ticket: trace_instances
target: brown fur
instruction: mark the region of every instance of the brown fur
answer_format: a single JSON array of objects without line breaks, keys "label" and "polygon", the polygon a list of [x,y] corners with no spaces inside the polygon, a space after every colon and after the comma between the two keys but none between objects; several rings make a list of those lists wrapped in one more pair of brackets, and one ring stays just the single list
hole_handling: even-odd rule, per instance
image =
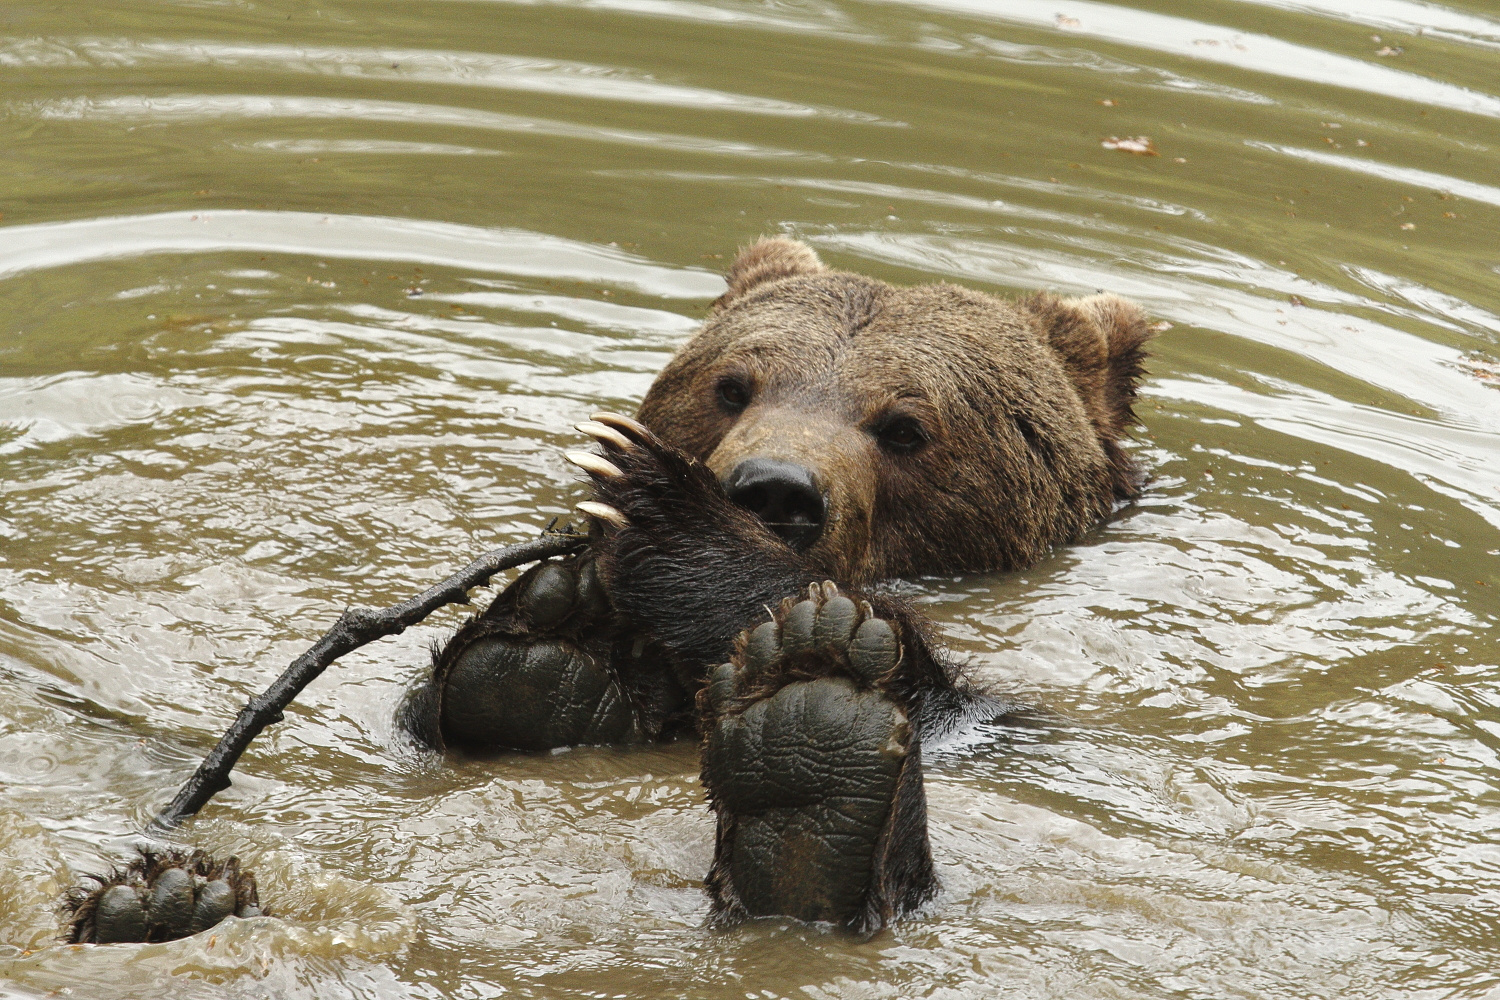
[{"label": "brown fur", "polygon": [[[812,250],[791,240],[771,237],[744,249],[728,271],[729,286],[703,327],[660,373],[639,409],[639,419],[666,441],[704,462],[721,478],[745,458],[758,457],[794,462],[813,471],[830,509],[824,531],[806,555],[822,573],[849,583],[920,573],[1013,569],[1033,563],[1053,546],[1071,540],[1139,491],[1142,476],[1119,442],[1134,422],[1132,408],[1149,334],[1141,309],[1111,294],[1066,300],[1042,293],[1014,302],[950,284],[898,287],[868,277],[826,269]],[[920,422],[929,440],[913,454],[896,453],[879,443],[878,430],[895,414]],[[718,385],[726,378],[748,387],[750,402],[739,414],[728,411],[718,400]]]}]

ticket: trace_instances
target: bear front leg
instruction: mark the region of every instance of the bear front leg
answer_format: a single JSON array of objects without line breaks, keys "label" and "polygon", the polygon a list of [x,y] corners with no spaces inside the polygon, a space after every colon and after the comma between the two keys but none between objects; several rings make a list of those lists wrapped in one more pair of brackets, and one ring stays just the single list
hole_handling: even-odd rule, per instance
[{"label": "bear front leg", "polygon": [[[583,428],[603,444],[603,456],[570,456],[593,476],[597,498],[579,507],[607,527],[598,548],[612,600],[637,626],[650,631],[686,667],[721,663],[698,695],[704,782],[719,819],[716,856],[707,880],[716,924],[770,915],[836,923],[865,936],[930,899],[937,889],[927,837],[920,742],[973,697],[961,688],[955,671],[937,655],[921,618],[894,598],[853,601],[828,582],[812,582],[812,569],[749,513],[732,504],[707,468],[674,450],[630,418],[601,413]],[[801,591],[807,599],[781,599]]]},{"label": "bear front leg", "polygon": [[732,659],[714,670],[698,698],[704,728],[702,778],[718,819],[715,858],[707,879],[714,923],[727,924],[751,917],[776,916],[835,923],[864,938],[929,900],[937,890],[927,833],[919,732],[901,677],[904,661],[899,625],[879,617],[868,602],[856,602],[828,582],[810,586],[806,599],[784,599],[772,619],[741,635]]},{"label": "bear front leg", "polygon": [[531,568],[501,593],[483,613],[469,620],[435,655],[431,677],[410,695],[402,711],[405,728],[434,748],[545,750],[563,746],[623,744],[657,738],[675,719],[690,711],[690,699],[663,666],[660,649],[618,626],[599,579],[592,553],[577,556],[547,561]]}]

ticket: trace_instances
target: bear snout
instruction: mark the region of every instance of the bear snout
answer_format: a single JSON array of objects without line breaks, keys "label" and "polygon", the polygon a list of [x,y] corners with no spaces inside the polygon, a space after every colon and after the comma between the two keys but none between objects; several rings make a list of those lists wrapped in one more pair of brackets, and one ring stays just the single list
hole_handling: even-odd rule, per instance
[{"label": "bear snout", "polygon": [[780,460],[757,457],[739,461],[721,481],[727,494],[732,501],[752,512],[795,551],[806,552],[822,534],[827,514],[826,503],[814,473],[804,466]]}]

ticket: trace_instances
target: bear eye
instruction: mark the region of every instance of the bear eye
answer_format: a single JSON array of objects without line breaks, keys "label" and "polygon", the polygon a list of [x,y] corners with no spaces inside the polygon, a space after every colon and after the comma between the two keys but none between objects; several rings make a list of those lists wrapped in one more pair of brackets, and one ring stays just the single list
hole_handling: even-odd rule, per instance
[{"label": "bear eye", "polygon": [[909,454],[918,450],[927,443],[928,438],[920,423],[911,417],[898,416],[882,424],[876,431],[876,436],[882,447],[896,454]]},{"label": "bear eye", "polygon": [[717,382],[716,389],[717,400],[722,408],[731,413],[737,413],[743,411],[750,401],[750,389],[738,379],[726,377],[721,379]]}]

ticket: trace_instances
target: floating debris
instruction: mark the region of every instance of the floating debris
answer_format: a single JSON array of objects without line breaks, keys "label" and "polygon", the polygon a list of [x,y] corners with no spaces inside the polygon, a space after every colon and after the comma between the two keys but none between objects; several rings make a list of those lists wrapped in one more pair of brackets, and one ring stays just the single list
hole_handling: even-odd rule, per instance
[{"label": "floating debris", "polygon": [[1149,137],[1145,136],[1122,137],[1112,136],[1101,141],[1102,146],[1107,149],[1122,151],[1135,155],[1150,156],[1156,156],[1160,155]]},{"label": "floating debris", "polygon": [[1500,363],[1478,354],[1473,354],[1465,358],[1462,364],[1456,366],[1466,371],[1484,384],[1494,388],[1500,389]]}]

